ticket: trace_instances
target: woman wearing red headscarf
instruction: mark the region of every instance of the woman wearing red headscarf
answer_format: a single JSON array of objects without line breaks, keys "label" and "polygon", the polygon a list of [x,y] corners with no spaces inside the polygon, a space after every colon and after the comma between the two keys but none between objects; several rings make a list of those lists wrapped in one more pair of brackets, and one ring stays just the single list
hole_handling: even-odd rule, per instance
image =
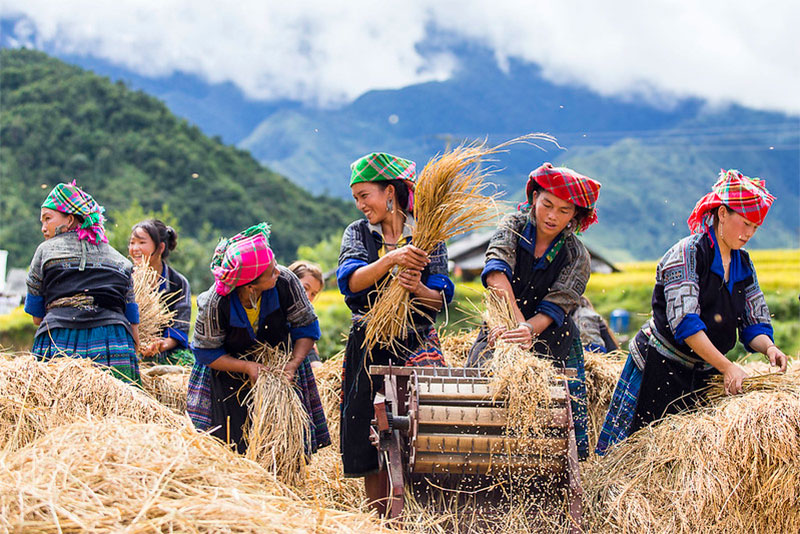
[{"label": "woman wearing red headscarf", "polygon": [[320,333],[318,321],[301,283],[292,272],[278,264],[269,245],[269,226],[262,222],[228,239],[223,239],[216,248],[211,264],[215,281],[213,286],[197,297],[198,313],[192,345],[196,362],[192,370],[188,391],[187,410],[196,427],[201,430],[212,429],[212,434],[224,441],[234,444],[240,453],[245,453],[244,427],[248,414],[242,401],[264,366],[248,359],[243,356],[258,342],[291,351],[291,358],[282,371],[293,381],[310,420],[310,435],[306,436],[306,453],[310,454],[331,442],[314,377],[306,357]]},{"label": "woman wearing red headscarf", "polygon": [[519,326],[511,330],[483,328],[470,351],[467,366],[479,366],[492,356],[492,347],[496,338],[517,342],[543,356],[551,358],[557,365],[577,369],[578,377],[569,383],[578,451],[581,458],[588,457],[587,415],[583,355],[579,332],[570,314],[579,304],[590,274],[590,259],[588,251],[574,233],[585,230],[598,219],[595,210],[601,183],[567,168],[558,168],[546,163],[530,173],[526,187],[527,201],[518,211],[505,217],[490,241],[481,278],[485,286],[509,297]]},{"label": "woman wearing red headscarf", "polygon": [[757,351],[766,355],[772,365],[785,371],[787,362],[786,356],[774,343],[769,311],[749,255],[742,248],[762,223],[774,199],[765,188],[763,180],[750,178],[735,170],[722,171],[712,191],[699,200],[687,222],[692,234],[671,247],[658,264],[652,300],[653,315],[630,343],[630,353],[615,391],[597,446],[597,454],[604,454],[611,445],[623,440],[635,431],[664,416],[694,407],[701,398],[700,394],[714,374],[723,374],[725,391],[729,394],[740,393],[746,372],[724,355],[734,347],[738,337],[749,352]]}]

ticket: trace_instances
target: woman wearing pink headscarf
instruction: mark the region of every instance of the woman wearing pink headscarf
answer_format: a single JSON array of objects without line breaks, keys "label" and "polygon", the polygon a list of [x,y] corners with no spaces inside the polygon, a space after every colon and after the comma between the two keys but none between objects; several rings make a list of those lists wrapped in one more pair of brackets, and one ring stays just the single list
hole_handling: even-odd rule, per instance
[{"label": "woman wearing pink headscarf", "polygon": [[197,297],[198,313],[192,345],[196,362],[193,368],[188,391],[188,412],[196,427],[201,430],[213,429],[212,434],[224,441],[235,444],[240,454],[246,450],[243,427],[247,420],[247,410],[242,401],[264,367],[259,363],[245,359],[244,354],[258,342],[291,349],[291,358],[283,370],[287,377],[296,381],[298,393],[311,420],[310,431],[306,445],[308,454],[330,444],[328,429],[313,374],[305,357],[321,334],[319,324],[301,283],[291,271],[278,264],[269,245],[269,225],[260,223],[227,240],[223,239],[216,248],[211,264],[215,280],[213,286]]},{"label": "woman wearing pink headscarf", "polygon": [[658,264],[652,300],[653,315],[630,343],[630,353],[614,393],[598,442],[596,452],[603,455],[610,446],[625,439],[633,432],[666,415],[690,409],[700,401],[712,375],[723,374],[725,391],[729,394],[741,393],[746,372],[724,355],[734,347],[738,337],[749,352],[761,352],[773,365],[785,372],[787,357],[774,343],[769,311],[756,277],[755,269],[744,246],[763,222],[774,198],[766,189],[763,180],[748,177],[735,170],[723,171],[710,192],[698,201],[687,222],[692,234],[671,247]]}]

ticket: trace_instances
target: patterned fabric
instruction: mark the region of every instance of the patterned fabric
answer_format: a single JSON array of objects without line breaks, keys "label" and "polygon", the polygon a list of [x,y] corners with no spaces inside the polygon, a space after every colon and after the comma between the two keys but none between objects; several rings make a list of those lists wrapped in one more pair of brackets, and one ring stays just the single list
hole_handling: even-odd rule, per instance
[{"label": "patterned fabric", "polygon": [[56,328],[36,336],[33,346],[32,351],[41,360],[45,361],[55,357],[65,356],[76,358],[87,358],[102,366],[107,367],[112,375],[126,382],[141,385],[138,362],[136,358],[133,340],[126,329],[119,325],[110,325],[92,328],[78,329]]},{"label": "patterned fabric", "polygon": [[589,452],[588,427],[588,403],[586,387],[585,366],[583,351],[580,338],[575,336],[568,358],[564,362],[564,368],[575,368],[577,372],[576,378],[568,380],[568,387],[570,395],[572,413],[579,459],[584,460],[588,458]]},{"label": "patterned fabric", "polygon": [[41,206],[43,208],[52,209],[61,213],[78,215],[84,218],[84,222],[77,230],[79,239],[95,244],[108,242],[104,228],[104,208],[97,203],[90,195],[77,187],[75,179],[69,183],[60,183],[53,188]]},{"label": "patterned fabric", "polygon": [[530,173],[526,186],[527,202],[528,206],[532,204],[532,197],[536,184],[561,199],[590,210],[590,214],[582,219],[580,231],[584,231],[598,220],[595,208],[598,199],[601,183],[565,167],[555,167],[550,163],[544,163],[543,165]]},{"label": "patterned fabric", "polygon": [[425,333],[419,347],[410,354],[405,365],[417,367],[424,366],[447,366],[441,348],[441,344],[436,330],[432,324]]},{"label": "patterned fabric", "polygon": [[595,451],[597,455],[604,455],[611,446],[626,439],[629,435],[635,412],[642,380],[642,372],[636,365],[633,359],[629,354],[613,395],[604,423],[600,431],[597,445]]},{"label": "patterned fabric", "polygon": [[331,444],[331,440],[326,418],[318,390],[315,378],[307,357],[298,368],[295,377],[296,390],[309,417],[310,423],[310,436],[305,437],[306,455],[314,454],[320,448],[325,447]]},{"label": "patterned fabric", "polygon": [[766,190],[764,179],[746,177],[738,171],[733,169],[728,171],[722,170],[717,181],[712,188],[711,192],[707,194],[698,201],[687,222],[692,233],[702,233],[709,228],[713,219],[710,212],[721,205],[726,205],[753,223],[760,226],[763,222],[771,205],[776,198]]},{"label": "patterned fabric", "polygon": [[416,166],[415,162],[385,153],[371,153],[357,160],[351,164],[351,174],[350,187],[356,183],[395,180],[403,180],[409,188],[409,196],[408,205],[404,208],[409,213],[413,212],[413,201],[414,185],[416,181]]},{"label": "patterned fabric", "polygon": [[[534,268],[539,269],[547,269],[555,256],[550,253],[556,248],[564,249],[568,256],[567,262],[559,274],[555,284],[551,286],[544,301],[559,306],[567,315],[579,306],[581,296],[585,290],[590,274],[590,257],[585,247],[573,233],[564,233],[561,245],[557,239],[550,249]],[[485,256],[486,267],[481,275],[485,285],[485,278],[488,273],[487,269],[500,270],[491,265],[506,267],[510,282],[512,271],[517,261],[517,246],[535,247],[535,232],[525,232],[525,227],[528,222],[535,228],[535,222],[525,213],[515,212],[504,217],[490,241]],[[523,233],[531,235],[525,243],[522,238]],[[492,260],[503,262],[499,264]]]},{"label": "patterned fabric", "polygon": [[696,252],[701,236],[695,235],[681,240],[667,252],[657,266],[656,271],[656,284],[662,284],[666,303],[666,315],[671,331],[675,333],[686,316],[690,314],[699,315],[700,311],[699,297],[700,299],[699,280],[696,264]]},{"label": "patterned fabric", "polygon": [[270,226],[263,222],[245,230],[229,239],[222,239],[216,247],[211,263],[211,270],[215,279],[215,288],[218,294],[224,296],[230,293],[236,287],[250,283],[259,277],[274,259],[273,251],[269,247]]},{"label": "patterned fabric", "polygon": [[207,366],[197,362],[193,365],[189,380],[187,395],[187,411],[195,427],[200,431],[206,431],[210,429],[212,421],[211,408],[212,399],[211,380],[211,369]]}]

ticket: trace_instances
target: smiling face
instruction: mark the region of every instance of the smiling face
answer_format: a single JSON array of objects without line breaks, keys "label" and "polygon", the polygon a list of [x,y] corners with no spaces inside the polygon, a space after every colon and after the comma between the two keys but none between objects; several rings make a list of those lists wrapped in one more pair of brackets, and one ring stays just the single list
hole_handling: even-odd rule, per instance
[{"label": "smiling face", "polygon": [[49,208],[41,208],[40,217],[41,227],[41,231],[46,241],[47,240],[59,234],[69,230],[76,224],[76,220],[74,216],[65,214]]},{"label": "smiling face", "polygon": [[555,238],[558,234],[564,230],[576,214],[576,206],[572,203],[561,199],[549,192],[544,190],[533,193],[533,207],[536,224],[537,234],[549,239]]},{"label": "smiling face", "polygon": [[145,258],[150,258],[151,261],[159,257],[164,247],[162,242],[157,251],[155,243],[147,231],[141,227],[137,227],[132,232],[129,240],[128,249],[129,254],[135,264],[140,265]]},{"label": "smiling face", "polygon": [[387,210],[387,201],[392,197],[394,190],[393,186],[386,187],[385,189],[375,183],[367,182],[362,182],[351,185],[351,191],[357,207],[366,217],[371,224],[378,224],[384,220],[390,212]]},{"label": "smiling face", "polygon": [[319,293],[322,289],[322,285],[317,278],[310,274],[306,274],[306,275],[299,279],[304,288],[310,302],[313,302]]},{"label": "smiling face", "polygon": [[748,241],[755,233],[759,226],[750,221],[735,211],[729,209],[724,206],[720,206],[717,215],[717,223],[715,231],[718,240],[720,240],[732,250],[737,250],[745,246]]}]

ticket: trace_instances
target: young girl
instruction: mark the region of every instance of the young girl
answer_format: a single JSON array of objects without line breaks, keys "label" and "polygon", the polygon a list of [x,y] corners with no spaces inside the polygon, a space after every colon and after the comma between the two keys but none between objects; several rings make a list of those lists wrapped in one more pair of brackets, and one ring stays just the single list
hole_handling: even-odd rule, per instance
[{"label": "young girl", "polygon": [[142,265],[146,258],[149,258],[149,267],[160,273],[162,280],[160,288],[167,296],[169,309],[175,312],[174,326],[165,329],[160,340],[140,349],[143,357],[154,361],[159,364],[187,365],[191,366],[194,362],[194,357],[188,347],[188,338],[191,315],[191,291],[187,279],[170,265],[166,261],[171,251],[175,249],[177,242],[177,234],[173,228],[156,219],[148,219],[134,225],[129,239],[128,252],[136,265]]},{"label": "young girl", "polygon": [[[353,321],[346,347],[342,388],[343,394],[341,409],[341,446],[345,477],[364,477],[367,496],[379,513],[384,513],[384,502],[388,494],[386,471],[378,471],[378,453],[369,438],[375,393],[383,387],[381,378],[368,376],[367,365],[393,364],[398,365],[444,365],[433,321],[438,310],[453,298],[454,286],[448,277],[447,250],[442,242],[430,256],[410,243],[415,222],[413,215],[413,186],[415,178],[415,163],[389,154],[373,153],[353,162],[350,184],[356,205],[366,218],[353,223],[344,231],[337,272],[338,285],[352,314]],[[398,341],[405,349],[401,355],[376,346],[368,356],[363,346],[364,328],[363,315],[369,310],[377,286],[398,267],[406,268],[397,275],[402,286],[412,293],[418,304],[427,308],[426,313],[414,315],[414,328]]]},{"label": "young girl", "polygon": [[88,358],[109,368],[114,376],[129,382],[140,383],[140,377],[136,354],[138,339],[138,308],[134,300],[131,263],[109,245],[104,229],[103,208],[88,194],[78,188],[74,182],[59,183],[48,195],[41,207],[42,232],[46,240],[38,246],[31,263],[27,278],[28,292],[24,310],[33,317],[34,324],[38,325],[32,351],[44,360],[57,356]]},{"label": "young girl", "polygon": [[579,457],[588,457],[587,414],[583,354],[579,332],[570,314],[579,304],[590,274],[590,256],[574,232],[583,231],[597,221],[595,209],[600,187],[598,182],[567,168],[558,168],[546,163],[530,173],[526,187],[527,201],[518,211],[505,217],[490,241],[482,277],[483,285],[505,295],[512,303],[518,326],[512,330],[482,328],[471,350],[467,366],[478,366],[491,357],[494,341],[499,338],[518,343],[563,366],[577,369],[578,378],[569,382]]},{"label": "young girl", "polygon": [[264,365],[244,358],[245,353],[258,342],[289,349],[287,342],[291,340],[291,358],[282,371],[297,384],[297,391],[311,420],[310,433],[306,442],[306,452],[310,454],[331,443],[314,376],[305,358],[320,333],[317,318],[300,282],[294,274],[278,264],[268,243],[269,229],[267,223],[260,223],[227,240],[222,240],[216,248],[211,264],[215,285],[197,297],[198,313],[192,346],[196,361],[191,374],[187,401],[189,415],[199,430],[214,429],[211,434],[226,442],[234,444],[240,453],[245,453],[244,427],[248,413],[243,401]]},{"label": "young girl", "polygon": [[[315,264],[305,261],[296,261],[289,265],[288,269],[294,273],[300,281],[310,302],[313,304],[316,297],[323,288],[324,284],[323,274],[320,268]],[[316,343],[307,355],[307,359],[312,369],[318,368],[322,367],[322,362],[320,358]]]},{"label": "young girl", "polygon": [[743,247],[763,222],[774,198],[766,189],[762,180],[749,178],[734,170],[722,172],[712,191],[699,200],[688,220],[691,234],[670,248],[658,264],[652,300],[652,317],[641,329],[630,344],[630,352],[613,396],[598,442],[596,452],[603,455],[610,446],[625,439],[635,431],[664,416],[692,408],[702,399],[701,393],[713,375],[723,374],[725,391],[730,394],[740,393],[746,372],[724,355],[734,347],[738,336],[748,351],[764,353],[772,365],[786,371],[787,357],[774,343],[769,310],[759,286],[753,264]]}]

